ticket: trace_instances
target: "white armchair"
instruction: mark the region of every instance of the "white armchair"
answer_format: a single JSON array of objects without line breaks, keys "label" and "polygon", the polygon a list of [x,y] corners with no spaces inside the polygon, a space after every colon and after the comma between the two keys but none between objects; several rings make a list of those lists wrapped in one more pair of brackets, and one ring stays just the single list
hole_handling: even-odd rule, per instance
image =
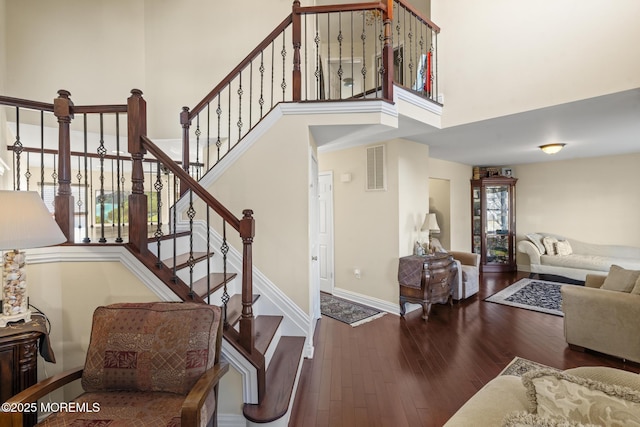
[{"label": "white armchair", "polygon": [[454,300],[463,300],[479,292],[479,271],[480,255],[475,253],[456,251],[448,251],[444,249],[438,239],[432,238],[431,245],[435,248],[436,252],[446,252],[453,256],[458,268],[452,284]]}]

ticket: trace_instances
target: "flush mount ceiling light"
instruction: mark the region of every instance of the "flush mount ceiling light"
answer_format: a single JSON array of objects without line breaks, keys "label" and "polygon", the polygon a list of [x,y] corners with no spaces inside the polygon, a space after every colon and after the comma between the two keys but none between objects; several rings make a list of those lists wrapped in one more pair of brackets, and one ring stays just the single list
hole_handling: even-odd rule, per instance
[{"label": "flush mount ceiling light", "polygon": [[544,153],[549,154],[553,154],[557,153],[562,150],[562,148],[567,144],[561,143],[555,143],[551,144],[548,144],[539,146],[539,147]]}]

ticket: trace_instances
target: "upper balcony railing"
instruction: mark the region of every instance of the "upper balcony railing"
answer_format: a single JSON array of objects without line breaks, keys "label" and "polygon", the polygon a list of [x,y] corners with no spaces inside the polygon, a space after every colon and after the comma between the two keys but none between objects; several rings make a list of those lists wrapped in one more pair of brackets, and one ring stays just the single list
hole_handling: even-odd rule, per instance
[{"label": "upper balcony railing", "polygon": [[[193,108],[184,107],[181,116],[183,148],[182,165],[194,163],[201,166],[189,171],[197,180],[218,162],[232,149],[280,102],[306,102],[383,100],[393,102],[393,85],[399,85],[436,103],[438,94],[437,55],[437,35],[441,29],[403,0],[388,0],[376,2],[304,7],[296,0],[291,13]],[[197,159],[189,159],[190,146]]]}]

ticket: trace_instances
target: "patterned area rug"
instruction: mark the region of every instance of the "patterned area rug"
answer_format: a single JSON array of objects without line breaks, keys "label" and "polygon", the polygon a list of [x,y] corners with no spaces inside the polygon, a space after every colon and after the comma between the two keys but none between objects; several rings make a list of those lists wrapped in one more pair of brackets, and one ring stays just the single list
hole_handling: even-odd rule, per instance
[{"label": "patterned area rug", "polygon": [[485,299],[485,301],[497,303],[532,310],[560,316],[564,316],[560,306],[562,302],[560,288],[569,284],[524,278],[495,294]]},{"label": "patterned area rug", "polygon": [[555,368],[522,358],[516,356],[499,375],[510,375],[521,376],[527,372],[533,370],[542,368],[558,370]]},{"label": "patterned area rug", "polygon": [[321,314],[351,325],[353,327],[369,322],[386,314],[386,313],[375,309],[333,296],[329,294],[321,293]]}]

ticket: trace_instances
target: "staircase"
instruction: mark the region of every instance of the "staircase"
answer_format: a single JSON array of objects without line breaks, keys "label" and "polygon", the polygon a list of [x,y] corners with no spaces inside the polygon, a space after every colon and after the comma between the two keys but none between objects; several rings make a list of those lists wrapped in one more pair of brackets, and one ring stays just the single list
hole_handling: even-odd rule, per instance
[{"label": "staircase", "polygon": [[[240,344],[238,337],[239,331],[238,327],[242,312],[242,298],[238,283],[239,271],[225,271],[224,254],[214,251],[210,240],[208,249],[206,240],[202,238],[202,234],[188,231],[180,231],[164,235],[159,239],[152,234],[148,241],[148,254],[140,260],[162,280],[179,295],[184,298],[211,304],[229,297],[226,306],[224,335],[226,342],[232,345],[236,351],[246,355],[246,351]],[[255,364],[256,376],[259,382],[256,386],[259,391],[258,400],[254,403],[246,403],[243,410],[245,418],[253,423],[273,423],[287,414],[295,389],[295,384],[301,363],[305,341],[305,336],[290,336],[282,335],[283,315],[269,314],[271,310],[260,303],[260,294],[254,294],[252,300],[255,313],[254,350],[260,357],[251,359],[265,362]],[[162,249],[158,259],[158,248]],[[220,241],[219,235],[213,240]],[[196,228],[202,229],[203,224]]]}]

